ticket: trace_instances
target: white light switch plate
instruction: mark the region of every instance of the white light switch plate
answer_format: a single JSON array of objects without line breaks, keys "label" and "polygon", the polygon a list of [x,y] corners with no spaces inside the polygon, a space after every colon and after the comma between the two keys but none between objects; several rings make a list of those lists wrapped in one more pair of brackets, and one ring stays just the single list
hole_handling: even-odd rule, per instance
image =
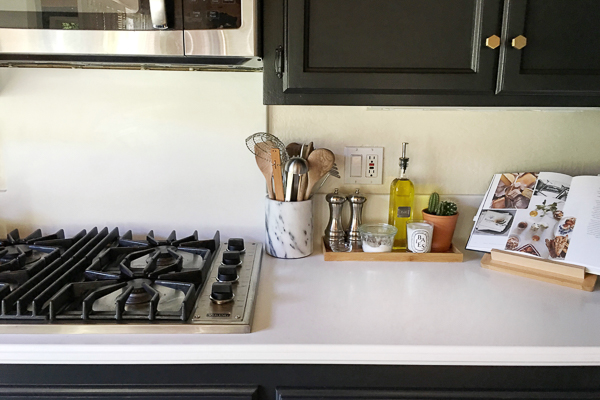
[{"label": "white light switch plate", "polygon": [[[344,153],[345,159],[344,184],[382,184],[383,180],[383,147],[368,147],[357,146],[353,147],[345,147]],[[361,165],[360,168],[360,176],[350,176],[352,175],[356,175],[357,165],[355,164],[353,169],[352,159],[357,160],[359,159],[355,156],[360,156]],[[369,168],[369,162],[374,161],[374,168]]]}]

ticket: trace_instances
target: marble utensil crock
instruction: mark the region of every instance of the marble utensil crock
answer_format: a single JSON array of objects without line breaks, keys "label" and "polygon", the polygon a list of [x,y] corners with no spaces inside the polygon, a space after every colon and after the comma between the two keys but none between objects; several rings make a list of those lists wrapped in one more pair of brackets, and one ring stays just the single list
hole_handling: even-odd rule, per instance
[{"label": "marble utensil crock", "polygon": [[267,254],[277,258],[288,259],[302,258],[312,254],[313,248],[313,224],[312,199],[298,202],[282,202],[266,198],[265,213],[265,220],[266,236],[265,245]]}]

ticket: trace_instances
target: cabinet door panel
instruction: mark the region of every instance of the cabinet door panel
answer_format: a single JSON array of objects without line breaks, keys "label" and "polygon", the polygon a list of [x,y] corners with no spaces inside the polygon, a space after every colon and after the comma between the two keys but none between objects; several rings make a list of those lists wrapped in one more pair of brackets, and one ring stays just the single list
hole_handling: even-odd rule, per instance
[{"label": "cabinet door panel", "polygon": [[[504,14],[503,45],[501,51],[500,67],[497,92],[503,93],[582,95],[600,95],[600,6],[600,0],[506,0]],[[522,34],[527,39],[526,46],[520,50],[511,46],[512,39]]]},{"label": "cabinet door panel", "polygon": [[284,48],[285,59],[283,88],[285,93],[371,93],[394,94],[429,93],[493,93],[498,51],[485,47],[485,38],[499,33],[500,0],[394,0],[286,0],[285,16],[287,39]]},{"label": "cabinet door panel", "polygon": [[183,399],[190,400],[257,400],[258,386],[228,386],[216,387],[212,386],[166,385],[71,385],[41,386],[11,386],[0,386],[0,400],[11,399],[80,400],[86,399],[111,400],[118,400],[122,399],[139,400]]},{"label": "cabinet door panel", "polygon": [[277,388],[277,400],[362,400],[508,400],[590,400],[599,398],[598,393],[590,392],[534,391],[529,392],[507,391],[447,391],[425,390],[397,390],[365,389],[321,389],[299,388]]}]

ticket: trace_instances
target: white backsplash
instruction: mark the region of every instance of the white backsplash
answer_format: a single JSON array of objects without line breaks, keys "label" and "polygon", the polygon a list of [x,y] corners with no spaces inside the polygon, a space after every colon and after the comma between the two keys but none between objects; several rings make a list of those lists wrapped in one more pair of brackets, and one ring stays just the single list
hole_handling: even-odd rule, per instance
[{"label": "white backsplash", "polygon": [[[372,111],[365,107],[267,107],[262,104],[262,73],[31,69],[0,68],[0,190],[0,235],[4,236],[9,229],[20,228],[24,234],[39,226],[47,232],[64,227],[69,235],[89,227],[117,226],[140,235],[151,229],[164,238],[174,228],[183,236],[198,228],[200,236],[211,236],[218,228],[224,237],[239,236],[264,242],[264,180],[243,140],[252,133],[269,129],[286,141],[314,141],[316,147],[328,147],[341,157],[344,145],[376,145],[385,146],[384,184],[361,187],[369,199],[364,210],[364,222],[386,222],[389,184],[397,172],[398,149],[402,141],[410,141],[411,175],[417,185],[416,211],[426,207],[427,193],[434,190],[455,195],[443,197],[457,200],[461,214],[456,235],[457,244],[464,247],[476,210],[493,172],[528,168],[577,173],[600,173],[597,150],[600,139],[600,111],[568,112],[502,111]],[[331,178],[315,198],[315,241],[318,249],[329,216],[324,194],[339,186],[343,193],[352,193],[356,187]],[[336,160],[343,176],[343,159]]]},{"label": "white backsplash", "polygon": [[39,226],[48,232],[62,227],[70,234],[84,228],[109,226],[130,229],[140,235],[153,228],[158,235],[167,236],[172,228],[183,236],[198,228],[201,235],[210,237],[218,228],[225,237],[242,236],[262,241],[264,179],[258,170],[253,156],[246,147],[244,139],[254,132],[266,130],[266,108],[262,103],[262,73],[126,71],[43,69],[2,69],[0,73],[0,158],[7,191],[0,193],[0,235],[13,228],[22,228],[22,235]]},{"label": "white backsplash", "polygon": [[363,107],[335,106],[269,106],[269,129],[285,141],[314,141],[315,147],[327,147],[335,153],[340,173],[344,177],[344,163],[342,159],[345,146],[384,146],[383,185],[357,185],[331,180],[324,186],[325,192],[337,187],[347,192],[359,187],[363,193],[387,194],[391,182],[399,173],[398,163],[402,142],[409,142],[408,153],[410,159],[407,174],[414,183],[417,194],[428,194],[434,191],[444,194],[483,194],[487,189],[491,178],[494,173],[529,171],[551,171],[575,175],[600,173],[600,159],[597,152],[600,147],[600,110],[553,110],[547,111],[525,110],[450,110],[423,110],[412,108],[385,111]]}]

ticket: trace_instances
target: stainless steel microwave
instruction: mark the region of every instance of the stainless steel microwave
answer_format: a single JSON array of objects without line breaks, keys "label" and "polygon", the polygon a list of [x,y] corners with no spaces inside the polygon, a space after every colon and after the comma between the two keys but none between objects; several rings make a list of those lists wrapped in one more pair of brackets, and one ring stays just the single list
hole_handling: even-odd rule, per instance
[{"label": "stainless steel microwave", "polygon": [[87,56],[150,57],[156,60],[162,58],[192,58],[199,62],[204,57],[215,59],[233,57],[250,59],[258,57],[257,31],[257,0],[0,0],[0,54],[5,61],[8,55],[48,56],[75,57]]}]

